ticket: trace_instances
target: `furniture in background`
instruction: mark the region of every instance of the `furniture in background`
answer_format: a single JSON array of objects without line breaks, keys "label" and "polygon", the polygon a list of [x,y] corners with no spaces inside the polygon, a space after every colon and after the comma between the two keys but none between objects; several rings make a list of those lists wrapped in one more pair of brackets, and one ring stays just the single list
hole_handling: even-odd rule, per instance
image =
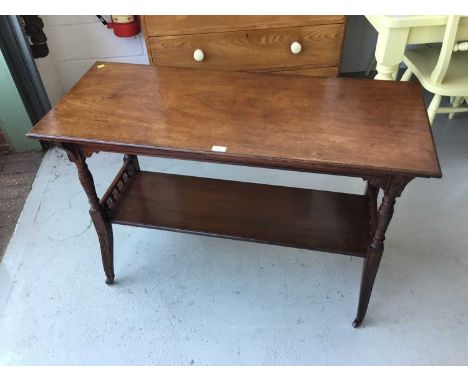
[{"label": "furniture in background", "polygon": [[[376,79],[387,80],[392,80],[396,78],[400,64],[403,60],[406,45],[411,44],[421,44],[443,42],[448,16],[440,16],[434,15],[432,16],[365,16],[368,20],[378,32],[378,37],[375,54],[377,62],[377,72]],[[468,40],[468,16],[461,16],[459,23],[457,38],[461,40]]]},{"label": "furniture in background", "polygon": [[[468,96],[460,96],[456,97],[449,97],[451,98],[451,102],[453,107],[459,107],[462,103],[466,102],[468,105]],[[454,45],[453,52],[464,51],[464,52],[468,51],[468,41],[463,41],[465,42],[459,42]],[[449,114],[449,119],[453,118],[454,114],[455,113],[451,112]]]},{"label": "furniture in background", "polygon": [[[460,37],[458,32],[459,26],[460,16],[448,16],[444,39],[441,47],[429,46],[424,46],[406,51],[403,60],[407,67],[406,71],[402,77],[402,81],[408,81],[414,73],[423,87],[434,95],[428,109],[428,114],[431,125],[435,117],[436,113],[449,113],[452,117],[455,112],[468,112],[468,107],[460,107],[461,102],[468,96],[468,42],[460,42]],[[440,107],[442,96],[448,96],[452,97],[453,103],[453,107]]]},{"label": "furniture in background", "polygon": [[318,76],[338,76],[346,21],[345,16],[142,16],[142,23],[150,61],[154,65],[160,67],[178,67],[233,71],[264,72]]},{"label": "furniture in background", "polygon": [[[364,258],[357,316],[352,326],[358,327],[364,318],[384,247],[385,233],[392,217],[395,201],[414,177],[440,177],[441,173],[419,86],[413,83],[362,80],[343,78],[320,78],[171,68],[112,63],[96,63],[64,99],[31,130],[29,137],[52,142],[63,148],[77,167],[80,181],[89,199],[91,216],[98,234],[105,274],[110,285],[114,281],[112,224],[141,226],[345,254]],[[367,187],[363,195],[322,191],[141,171],[136,155],[144,155],[349,176],[365,179]],[[123,166],[101,199],[97,195],[93,179],[85,160],[99,150],[125,154]],[[379,189],[383,191],[383,202],[378,206]]]}]

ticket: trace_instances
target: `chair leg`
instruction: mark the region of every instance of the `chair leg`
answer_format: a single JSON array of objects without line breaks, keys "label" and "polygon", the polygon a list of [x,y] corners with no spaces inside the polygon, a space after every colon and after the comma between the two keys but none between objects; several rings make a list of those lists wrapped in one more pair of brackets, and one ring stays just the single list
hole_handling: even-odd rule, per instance
[{"label": "chair leg", "polygon": [[413,73],[408,67],[407,69],[402,76],[401,81],[409,81],[411,78],[413,74]]},{"label": "chair leg", "polygon": [[[452,107],[455,108],[459,107],[463,99],[463,97],[459,96],[461,97],[453,97]],[[455,113],[450,113],[449,115],[449,119],[453,119],[453,117]]]},{"label": "chair leg", "polygon": [[431,126],[433,122],[434,121],[437,110],[439,107],[441,102],[442,96],[435,93],[430,104],[427,110],[428,115]]}]

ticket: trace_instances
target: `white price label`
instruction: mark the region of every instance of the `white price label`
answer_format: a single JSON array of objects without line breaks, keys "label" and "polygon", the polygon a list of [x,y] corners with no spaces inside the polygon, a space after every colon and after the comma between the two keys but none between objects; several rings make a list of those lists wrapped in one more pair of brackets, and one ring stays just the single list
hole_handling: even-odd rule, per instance
[{"label": "white price label", "polygon": [[212,149],[210,150],[217,152],[226,152],[227,148],[228,147],[220,146],[212,146]]}]

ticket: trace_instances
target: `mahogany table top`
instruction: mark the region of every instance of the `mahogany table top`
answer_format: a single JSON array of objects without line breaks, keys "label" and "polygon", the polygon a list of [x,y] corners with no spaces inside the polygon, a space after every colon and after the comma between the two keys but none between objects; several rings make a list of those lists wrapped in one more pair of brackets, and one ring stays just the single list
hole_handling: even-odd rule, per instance
[{"label": "mahogany table top", "polygon": [[367,174],[397,174],[428,177],[441,177],[441,172],[420,88],[416,83],[337,78],[318,78],[271,74],[210,71],[103,62],[94,65],[73,88],[32,130],[27,136],[55,142],[70,142],[100,150],[289,169],[354,175]]}]

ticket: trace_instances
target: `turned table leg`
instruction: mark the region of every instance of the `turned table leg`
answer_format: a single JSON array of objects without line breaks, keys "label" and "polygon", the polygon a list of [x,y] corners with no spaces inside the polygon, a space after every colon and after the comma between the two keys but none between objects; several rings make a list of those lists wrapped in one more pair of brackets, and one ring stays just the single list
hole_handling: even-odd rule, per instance
[{"label": "turned table leg", "polygon": [[399,197],[407,184],[412,178],[408,177],[395,176],[391,176],[387,178],[375,178],[368,181],[368,185],[366,189],[366,195],[372,198],[376,198],[379,187],[384,190],[384,195],[381,203],[376,213],[375,218],[372,224],[371,236],[368,249],[363,266],[357,314],[353,324],[355,328],[360,326],[365,316],[371,295],[374,283],[384,249],[385,234],[393,215],[396,197]]},{"label": "turned table leg", "polygon": [[375,56],[377,63],[376,67],[377,73],[374,79],[383,80],[395,80],[396,75],[400,64],[403,59],[404,52],[409,32],[409,28],[391,28],[380,31],[379,33],[376,46]]},{"label": "turned table leg", "polygon": [[113,284],[114,280],[113,249],[113,235],[112,226],[108,218],[104,207],[100,205],[96,191],[93,178],[86,163],[86,157],[77,145],[63,143],[59,146],[66,151],[70,161],[76,165],[80,182],[88,198],[90,206],[90,214],[97,233],[100,245],[103,266],[106,277],[106,284]]},{"label": "turned table leg", "polygon": [[370,223],[369,232],[372,236],[375,230],[377,218],[377,200],[379,192],[379,187],[367,181],[367,182],[364,195],[368,198],[370,211]]}]

